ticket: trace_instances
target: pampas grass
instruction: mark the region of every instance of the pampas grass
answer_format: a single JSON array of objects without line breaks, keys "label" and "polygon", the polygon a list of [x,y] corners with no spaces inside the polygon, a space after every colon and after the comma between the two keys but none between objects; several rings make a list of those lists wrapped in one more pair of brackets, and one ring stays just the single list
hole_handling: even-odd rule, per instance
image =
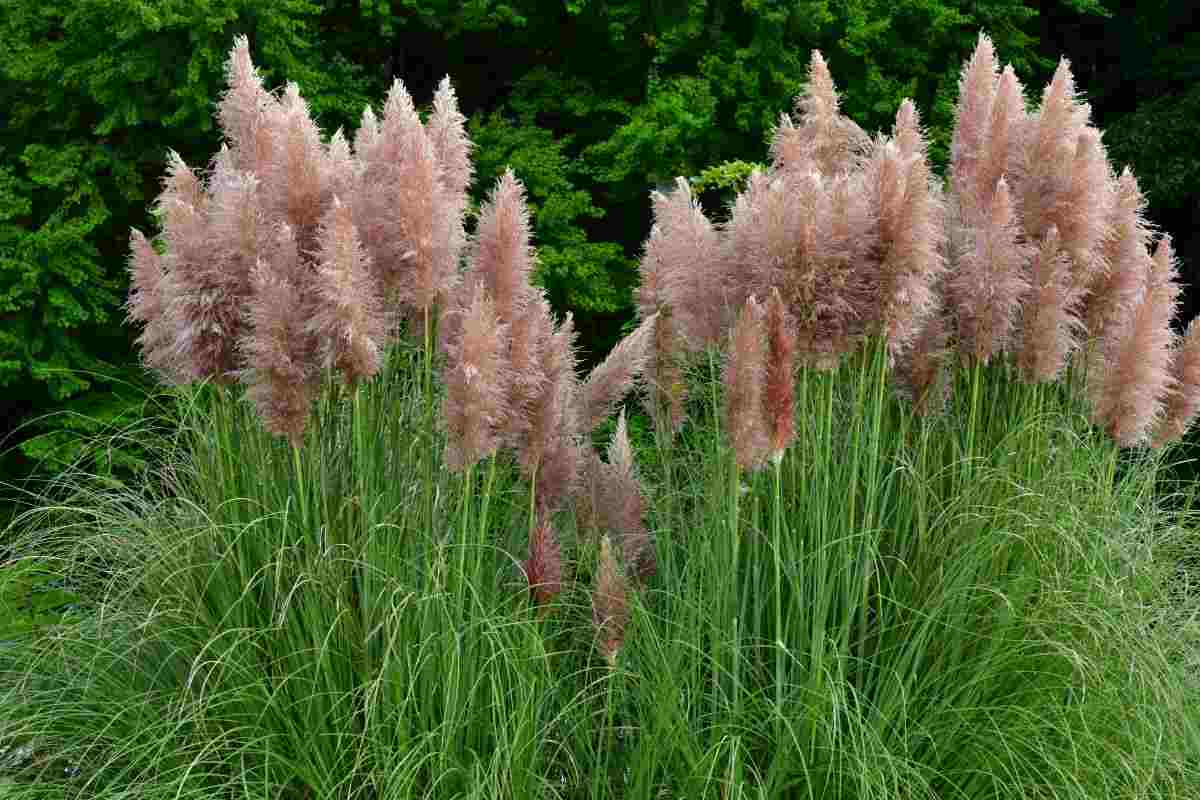
[{"label": "pampas grass", "polygon": [[[207,181],[174,160],[160,204],[167,224],[158,243],[132,235],[130,318],[146,323],[147,363],[186,354],[186,374],[244,381],[251,404],[234,402],[228,386],[175,386],[169,397],[179,424],[153,438],[158,466],[134,489],[69,470],[16,525],[18,557],[57,577],[80,599],[78,613],[0,648],[0,746],[24,746],[35,756],[5,770],[10,795],[99,797],[606,798],[762,797],[1131,799],[1200,793],[1200,688],[1188,667],[1200,638],[1194,601],[1174,597],[1169,576],[1194,524],[1194,496],[1164,497],[1157,453],[1121,448],[1182,431],[1194,407],[1193,333],[1176,346],[1169,325],[1178,293],[1169,238],[1140,253],[1134,186],[1109,174],[1064,65],[1028,119],[983,37],[961,106],[952,188],[944,193],[927,175],[916,108],[902,105],[891,137],[869,138],[841,116],[828,66],[814,54],[799,125],[780,124],[771,171],[754,175],[725,227],[710,227],[687,191],[657,199],[636,332],[588,377],[577,375],[575,326],[529,284],[522,187],[511,173],[500,180],[475,242],[460,240],[468,148],[447,80],[424,126],[403,86],[394,86],[381,123],[368,109],[356,137],[315,148],[299,93],[266,94],[239,40],[221,113],[227,140]],[[1082,313],[1080,291],[1102,292],[1121,250],[1145,281],[1090,338],[1084,398],[1079,360],[1055,388],[1012,380],[1060,372]],[[344,306],[387,285],[382,307],[420,336],[389,337],[372,378],[372,348],[379,329]],[[659,395],[654,421],[621,409],[603,462],[590,444],[644,369]],[[218,284],[195,247],[218,229],[226,299],[243,292],[245,309],[211,309],[199,301]],[[320,374],[340,356],[360,376],[352,393]],[[241,329],[232,373],[212,332]],[[1004,296],[977,305],[964,281],[989,290],[999,274]],[[690,286],[682,258],[691,252],[708,283]]]}]

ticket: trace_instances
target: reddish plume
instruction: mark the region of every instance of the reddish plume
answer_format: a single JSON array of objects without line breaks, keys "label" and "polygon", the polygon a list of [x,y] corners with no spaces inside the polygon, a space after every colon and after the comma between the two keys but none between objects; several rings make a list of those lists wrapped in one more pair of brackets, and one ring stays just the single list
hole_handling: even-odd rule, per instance
[{"label": "reddish plume", "polygon": [[537,523],[530,531],[529,544],[529,556],[522,564],[533,602],[543,607],[562,591],[562,559],[561,550],[548,514],[540,514]]}]

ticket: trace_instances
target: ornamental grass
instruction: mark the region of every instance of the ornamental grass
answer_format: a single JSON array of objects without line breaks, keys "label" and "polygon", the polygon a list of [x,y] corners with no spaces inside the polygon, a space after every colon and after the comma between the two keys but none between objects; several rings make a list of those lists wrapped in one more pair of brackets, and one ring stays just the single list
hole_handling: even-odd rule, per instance
[{"label": "ornamental grass", "polygon": [[70,468],[32,493],[31,508],[13,523],[14,572],[50,574],[76,598],[69,614],[13,633],[0,649],[0,795],[7,797],[338,798],[922,798],[1186,798],[1200,795],[1200,614],[1180,556],[1200,546],[1194,497],[1163,478],[1200,404],[1196,326],[1180,338],[1171,327],[1179,289],[1170,238],[1153,236],[1133,174],[1114,175],[1064,60],[1034,111],[984,35],[962,74],[948,181],[932,176],[916,107],[902,103],[890,135],[870,136],[842,114],[829,66],[814,51],[806,91],[774,132],[769,170],[754,174],[723,225],[711,225],[683,179],[669,195],[656,192],[636,300],[638,326],[589,375],[578,374],[575,328],[533,283],[537,262],[521,180],[505,171],[466,234],[471,145],[448,78],[424,121],[400,81],[353,135],[321,136],[296,86],[268,93],[239,38],[217,115],[226,142],[206,173],[169,157],[157,237],[131,234],[129,319],[141,326],[142,359],[170,385],[157,399],[172,424],[113,433],[147,442],[155,465],[132,484]]}]

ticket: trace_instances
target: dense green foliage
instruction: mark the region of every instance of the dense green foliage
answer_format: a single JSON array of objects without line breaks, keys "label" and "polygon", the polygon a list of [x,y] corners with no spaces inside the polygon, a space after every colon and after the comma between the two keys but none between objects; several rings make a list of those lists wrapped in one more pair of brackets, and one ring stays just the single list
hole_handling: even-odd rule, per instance
[{"label": "dense green foliage", "polygon": [[[537,276],[559,310],[574,309],[589,358],[604,355],[629,315],[636,260],[649,223],[648,190],[679,175],[711,177],[704,199],[716,218],[731,197],[729,178],[704,172],[722,164],[763,160],[766,137],[801,85],[811,48],[822,48],[838,81],[845,112],[871,131],[887,126],[902,97],[911,95],[926,114],[935,169],[945,165],[959,67],[981,28],[991,32],[1003,61],[1012,63],[1027,86],[1044,84],[1060,51],[1090,65],[1084,34],[1102,30],[1116,41],[1117,69],[1080,76],[1097,102],[1097,118],[1110,128],[1115,162],[1131,161],[1154,203],[1183,206],[1199,161],[1188,133],[1196,115],[1193,90],[1147,102],[1125,117],[1105,117],[1103,105],[1127,103],[1120,79],[1187,77],[1195,38],[1165,45],[1172,4],[1140,4],[1132,25],[1106,17],[1111,3],[1072,0],[1047,9],[1015,1],[794,2],[717,0],[671,5],[618,2],[402,3],[289,0],[268,5],[240,0],[152,3],[135,0],[11,0],[0,21],[0,290],[0,411],[9,423],[2,474],[11,475],[54,453],[56,466],[79,455],[77,434],[136,417],[147,386],[130,344],[136,332],[122,324],[129,228],[153,229],[148,213],[170,147],[200,165],[217,146],[211,106],[223,82],[221,66],[235,34],[246,33],[269,85],[296,80],[324,129],[353,128],[368,99],[382,97],[394,76],[403,79],[420,105],[428,103],[437,80],[451,74],[476,145],[476,203],[508,164],[527,187],[541,261]],[[1077,30],[1078,38],[1054,39],[1052,32]],[[1185,260],[1189,242],[1176,236]]]}]

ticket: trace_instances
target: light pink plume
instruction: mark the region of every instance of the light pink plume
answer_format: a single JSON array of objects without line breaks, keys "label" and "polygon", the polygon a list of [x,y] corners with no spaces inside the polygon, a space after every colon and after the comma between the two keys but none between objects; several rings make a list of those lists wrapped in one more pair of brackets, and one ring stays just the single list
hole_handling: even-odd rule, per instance
[{"label": "light pink plume", "polygon": [[223,93],[217,108],[218,121],[229,147],[233,165],[236,169],[261,175],[274,149],[273,136],[268,120],[277,111],[278,102],[264,87],[260,76],[251,59],[247,36],[237,36],[225,65],[227,88]]},{"label": "light pink plume", "polygon": [[1095,277],[1088,300],[1086,319],[1088,334],[1094,338],[1103,338],[1108,328],[1113,325],[1122,325],[1131,313],[1144,286],[1149,266],[1147,255],[1152,233],[1151,225],[1144,215],[1148,205],[1129,166],[1125,168],[1111,190],[1114,196],[1107,227],[1108,234],[1103,243],[1100,253],[1100,260],[1106,271]]},{"label": "light pink plume", "polygon": [[468,284],[481,283],[495,299],[497,313],[502,321],[511,322],[519,316],[529,295],[530,276],[534,267],[536,255],[531,243],[531,228],[523,184],[509,167],[497,181],[490,195],[481,207],[477,231],[468,253]]},{"label": "light pink plume", "polygon": [[494,453],[499,443],[498,432],[506,412],[503,404],[508,375],[503,353],[506,330],[500,322],[493,303],[480,286],[463,319],[460,337],[452,348],[443,371],[445,390],[443,413],[448,435],[445,462],[452,471],[459,471]]},{"label": "light pink plume", "polygon": [[251,274],[253,291],[248,310],[248,331],[238,343],[246,367],[238,374],[247,387],[246,396],[255,406],[265,429],[277,435],[286,435],[294,446],[299,447],[302,443],[315,391],[315,342],[307,330],[308,304],[295,280],[301,269],[294,235],[288,225],[282,223],[267,258],[259,260]]},{"label": "light pink plume", "polygon": [[1169,235],[1164,235],[1159,241],[1152,259],[1147,285],[1126,326],[1108,330],[1099,350],[1100,369],[1096,371],[1092,394],[1094,421],[1105,429],[1120,446],[1127,447],[1140,443],[1156,420],[1176,380],[1171,371],[1171,350],[1173,335],[1170,324],[1175,314],[1180,287],[1176,284],[1176,268]]},{"label": "light pink plume", "polygon": [[1082,325],[1076,311],[1081,292],[1076,286],[1072,277],[1071,260],[1061,248],[1057,227],[1050,226],[1033,261],[1031,290],[1022,310],[1021,345],[1017,360],[1024,379],[1030,382],[1050,382],[1057,378],[1076,344]]},{"label": "light pink plume", "polygon": [[307,326],[318,341],[324,366],[340,371],[349,385],[375,376],[381,367],[383,346],[390,327],[370,266],[369,259],[357,236],[351,210],[335,196],[333,205],[323,220],[318,236],[317,272],[314,284],[316,294],[313,314]]},{"label": "light pink plume", "polygon": [[1001,179],[982,228],[971,232],[966,251],[960,255],[955,271],[950,276],[948,286],[957,317],[959,348],[964,355],[984,364],[1006,347],[1013,331],[1022,298],[1029,288],[1026,271],[1031,249],[1018,241],[1018,232],[1006,179]]},{"label": "light pink plume", "polygon": [[794,102],[800,125],[796,125],[784,114],[773,136],[770,151],[774,171],[784,171],[816,169],[825,177],[851,168],[853,164],[870,146],[870,137],[854,122],[840,113],[837,92],[827,64],[819,51],[813,50],[806,85]]},{"label": "light pink plume", "polygon": [[987,159],[987,148],[999,69],[991,39],[981,32],[972,55],[962,68],[959,80],[959,98],[956,106],[954,131],[952,136],[950,170],[952,185],[960,200],[964,220],[971,226],[981,220],[987,207],[984,195],[986,187],[981,186],[980,169]]}]

